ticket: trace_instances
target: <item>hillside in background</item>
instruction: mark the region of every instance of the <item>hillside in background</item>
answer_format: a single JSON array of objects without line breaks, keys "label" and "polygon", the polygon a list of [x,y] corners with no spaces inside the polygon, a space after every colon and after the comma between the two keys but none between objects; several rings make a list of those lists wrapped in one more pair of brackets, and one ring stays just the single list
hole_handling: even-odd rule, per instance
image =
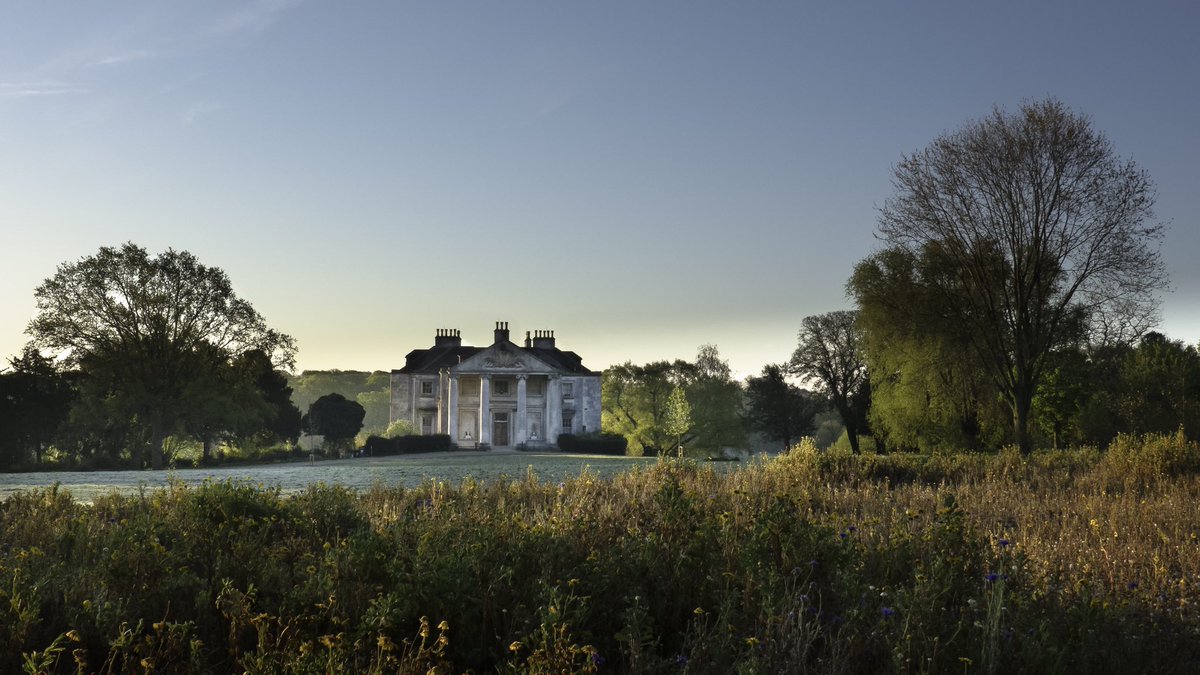
[{"label": "hillside in background", "polygon": [[363,406],[366,412],[363,422],[363,433],[381,433],[386,429],[388,422],[389,388],[389,375],[386,371],[320,370],[306,370],[297,375],[288,376],[288,383],[292,388],[292,401],[302,412],[306,412],[311,404],[322,396],[332,393],[336,393]]}]

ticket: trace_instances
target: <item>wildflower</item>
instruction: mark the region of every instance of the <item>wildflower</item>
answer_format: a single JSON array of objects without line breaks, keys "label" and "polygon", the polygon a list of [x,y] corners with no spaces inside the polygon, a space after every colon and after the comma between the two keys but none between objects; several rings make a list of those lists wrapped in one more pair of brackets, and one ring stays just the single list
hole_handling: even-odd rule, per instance
[{"label": "wildflower", "polygon": [[819,565],[819,561],[815,559],[809,561],[809,563],[810,567],[815,568]]},{"label": "wildflower", "polygon": [[993,583],[1000,579],[1000,575],[996,573],[992,572],[985,575],[985,580],[989,583]]},{"label": "wildflower", "polygon": [[1005,548],[1009,546],[1010,545],[1010,541],[1006,539],[999,539],[997,543],[1001,548]]},{"label": "wildflower", "polygon": [[675,658],[675,664],[678,666],[682,666],[688,664],[688,658],[683,654],[678,654]]},{"label": "wildflower", "polygon": [[1130,590],[1136,590],[1139,586],[1138,582],[1134,581],[1132,581],[1127,584],[1127,588]]},{"label": "wildflower", "polygon": [[852,525],[847,528],[847,532],[853,533],[857,531],[857,528]]},{"label": "wildflower", "polygon": [[520,651],[522,647],[522,643],[519,641],[513,641],[509,646],[508,650],[515,653]]},{"label": "wildflower", "polygon": [[701,616],[705,613],[703,609],[701,607],[697,607],[693,610],[693,614],[697,616]]},{"label": "wildflower", "polygon": [[437,627],[439,631],[445,631],[449,630],[450,626],[446,620],[442,620]]},{"label": "wildflower", "polygon": [[757,647],[760,643],[759,638],[751,636],[745,639],[745,643],[748,647],[753,648]]},{"label": "wildflower", "polygon": [[77,630],[72,629],[68,631],[65,635],[70,641],[76,642],[80,642],[81,639]]},{"label": "wildflower", "polygon": [[887,606],[881,608],[881,615],[885,618],[889,618],[895,615],[896,611],[892,608]]},{"label": "wildflower", "polygon": [[606,661],[603,656],[598,653],[592,653],[591,657],[592,663],[596,666],[603,666]]}]

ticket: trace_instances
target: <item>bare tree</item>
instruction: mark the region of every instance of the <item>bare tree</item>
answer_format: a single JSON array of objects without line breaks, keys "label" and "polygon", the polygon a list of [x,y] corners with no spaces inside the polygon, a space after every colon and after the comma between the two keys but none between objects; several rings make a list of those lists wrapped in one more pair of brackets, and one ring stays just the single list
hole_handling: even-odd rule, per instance
[{"label": "bare tree", "polygon": [[879,221],[880,236],[890,245],[940,258],[944,271],[931,280],[945,298],[944,307],[968,329],[973,345],[1012,409],[1015,440],[1024,453],[1032,449],[1029,427],[1033,393],[1046,372],[1048,357],[1056,346],[1077,336],[1081,325],[1100,337],[1130,339],[1151,325],[1157,307],[1154,292],[1166,285],[1166,275],[1156,243],[1162,236],[1162,225],[1150,223],[1155,192],[1150,178],[1133,163],[1116,157],[1106,137],[1092,128],[1091,120],[1053,100],[1025,103],[1015,115],[996,108],[991,115],[935,140],[925,149],[902,159],[894,172],[895,195],[886,202]]},{"label": "bare tree", "polygon": [[843,419],[852,451],[859,453],[858,434],[865,426],[870,391],[866,367],[860,346],[861,335],[856,324],[858,311],[836,311],[824,314],[804,317],[798,339],[798,346],[789,364],[790,371],[812,381],[816,390],[827,398]]}]

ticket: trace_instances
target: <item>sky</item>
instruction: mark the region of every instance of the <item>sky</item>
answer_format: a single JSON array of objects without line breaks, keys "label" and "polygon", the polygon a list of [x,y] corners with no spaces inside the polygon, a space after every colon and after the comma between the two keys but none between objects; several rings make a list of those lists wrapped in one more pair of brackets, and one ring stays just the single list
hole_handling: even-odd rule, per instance
[{"label": "sky", "polygon": [[700,344],[715,344],[741,377],[790,358],[804,316],[852,307],[844,286],[854,265],[877,249],[878,209],[892,193],[891,170],[902,157],[994,109],[1052,96],[1090,117],[1120,157],[1135,161],[1157,184],[1156,218],[1168,227],[1162,250],[1172,288],[1162,295],[1160,331],[1191,343],[1200,342],[1200,169],[1199,2],[435,2],[299,0],[102,2],[0,0],[0,360],[19,353],[35,310],[34,289],[61,265],[130,240],[152,251],[186,250],[228,274],[238,294],[298,343],[297,369],[387,370],[403,366],[406,352],[431,346],[437,328],[458,328],[467,344],[490,345],[495,321],[508,321],[516,342],[532,330],[555,330],[559,347],[577,352],[593,370],[617,363],[694,357]]}]

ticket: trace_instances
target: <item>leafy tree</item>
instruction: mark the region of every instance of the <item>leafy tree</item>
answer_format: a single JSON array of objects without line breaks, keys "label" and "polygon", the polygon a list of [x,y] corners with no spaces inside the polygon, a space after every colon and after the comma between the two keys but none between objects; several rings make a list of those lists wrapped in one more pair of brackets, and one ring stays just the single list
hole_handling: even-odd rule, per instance
[{"label": "leafy tree", "polygon": [[270,328],[254,308],[234,293],[227,275],[219,269],[202,265],[192,254],[169,249],[153,258],[141,247],[128,243],[119,248],[102,247],[96,255],[60,265],[55,275],[36,288],[37,314],[28,327],[34,346],[56,352],[68,366],[77,366],[92,383],[93,391],[104,392],[106,408],[143,430],[150,447],[152,467],[162,468],[164,443],[169,435],[182,429],[189,411],[198,404],[197,394],[208,390],[196,384],[209,375],[210,357],[218,353],[232,359],[253,348],[271,355],[274,364],[291,365],[295,346],[291,338]]},{"label": "leafy tree", "polygon": [[[699,347],[696,363],[692,363],[679,359],[673,362],[660,361],[638,366],[628,362],[608,369],[602,374],[602,431],[625,436],[634,453],[662,454],[683,444],[698,450],[712,452],[727,446],[740,447],[745,445],[745,429],[740,414],[744,397],[741,387],[733,378],[727,362],[721,359],[717,348],[711,344]],[[679,436],[667,429],[668,402],[675,388],[682,389],[690,409],[691,425]]]},{"label": "leafy tree", "polygon": [[785,366],[770,364],[764,366],[761,377],[748,377],[746,391],[746,416],[749,426],[768,439],[782,442],[782,447],[786,450],[802,437],[813,432],[814,428],[813,422],[819,406],[808,393],[787,381]]},{"label": "leafy tree", "polygon": [[903,158],[894,170],[895,195],[884,204],[878,231],[888,246],[937,256],[944,264],[944,273],[931,279],[943,310],[966,329],[970,346],[1011,408],[1013,436],[1023,452],[1031,451],[1030,425],[1034,395],[1051,365],[1050,355],[1073,338],[1081,321],[1088,327],[1093,342],[1120,341],[1139,334],[1151,323],[1156,306],[1152,295],[1165,284],[1165,271],[1155,243],[1162,235],[1161,225],[1149,224],[1155,192],[1148,176],[1131,162],[1118,159],[1104,135],[1093,129],[1090,120],[1054,100],[1025,103],[1015,115],[996,108],[992,115],[939,138],[924,150]]},{"label": "leafy tree", "polygon": [[844,423],[851,448],[854,453],[859,453],[859,434],[867,431],[867,415],[870,403],[870,385],[861,347],[862,336],[856,324],[857,311],[836,311],[829,313],[804,317],[798,339],[798,346],[789,364],[791,371],[813,382],[815,387],[839,413]]},{"label": "leafy tree", "polygon": [[415,435],[416,431],[414,426],[410,421],[399,419],[390,423],[387,427],[383,435],[387,438],[396,438],[411,435]]},{"label": "leafy tree", "polygon": [[316,399],[302,419],[303,428],[310,433],[322,435],[329,446],[340,452],[346,450],[348,444],[362,428],[365,411],[361,405],[336,393],[332,393]]},{"label": "leafy tree", "polygon": [[997,392],[983,364],[977,359],[964,324],[953,319],[942,306],[943,298],[936,288],[938,276],[944,274],[943,262],[926,250],[918,254],[892,247],[876,254],[857,264],[847,287],[859,306],[857,323],[862,332],[862,350],[870,374],[872,389],[870,416],[871,428],[892,446],[916,449],[953,448],[980,449],[996,437],[995,428]]},{"label": "leafy tree", "polygon": [[44,452],[55,437],[59,429],[66,421],[75,393],[67,377],[58,371],[52,360],[45,357],[31,346],[27,346],[21,356],[11,359],[12,372],[0,374],[0,466],[9,467],[27,462],[32,455],[35,463],[40,463]]},{"label": "leafy tree", "polygon": [[606,369],[602,375],[602,431],[618,434],[628,438],[630,449],[647,454],[663,454],[671,447],[672,434],[665,428],[669,397],[676,387],[683,385],[691,375],[694,367],[685,361],[677,360],[673,362],[661,361],[639,366],[628,362]]},{"label": "leafy tree", "polygon": [[691,411],[692,423],[688,432],[688,446],[704,452],[715,453],[726,447],[745,447],[747,441],[744,421],[741,414],[744,406],[744,390],[734,378],[727,361],[721,359],[716,345],[706,344],[699,347],[694,367],[682,371],[683,386]]},{"label": "leafy tree", "polygon": [[269,356],[260,350],[251,350],[241,355],[232,365],[244,380],[253,384],[257,395],[265,404],[263,419],[249,429],[250,433],[259,437],[260,441],[270,442],[279,441],[295,443],[300,435],[302,415],[300,411],[291,399],[292,391],[286,373],[275,368]]},{"label": "leafy tree", "polygon": [[[185,383],[183,397],[189,404],[182,414],[184,430],[202,443],[202,461],[211,460],[213,443],[235,436],[247,436],[263,427],[271,411],[256,387],[252,375],[231,362],[227,354],[204,343],[193,352],[193,357],[202,360],[202,366],[195,369],[195,375]],[[237,358],[239,362],[245,359],[244,355]],[[262,354],[257,349],[251,352]]]},{"label": "leafy tree", "polygon": [[675,439],[678,451],[682,456],[683,448],[683,437],[692,426],[692,410],[682,387],[676,386],[668,397],[664,425],[664,431]]},{"label": "leafy tree", "polygon": [[1137,347],[1128,353],[1121,363],[1117,412],[1127,431],[1135,433],[1170,433],[1182,428],[1188,437],[1196,439],[1200,433],[1200,355],[1195,347],[1178,340],[1171,340],[1160,333],[1152,332],[1144,336]]}]

